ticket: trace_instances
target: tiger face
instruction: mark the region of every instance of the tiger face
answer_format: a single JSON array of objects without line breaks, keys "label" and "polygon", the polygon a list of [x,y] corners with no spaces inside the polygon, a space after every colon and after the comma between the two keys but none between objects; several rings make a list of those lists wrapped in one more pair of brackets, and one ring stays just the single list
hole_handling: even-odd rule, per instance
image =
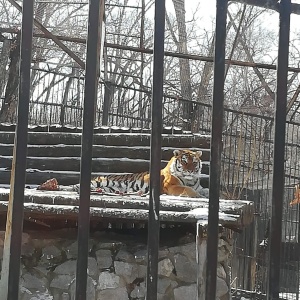
[{"label": "tiger face", "polygon": [[174,163],[171,169],[172,174],[178,177],[182,177],[186,179],[192,179],[196,177],[199,178],[201,175],[202,164],[201,161],[202,151],[180,150],[174,150],[174,156],[175,158]]}]

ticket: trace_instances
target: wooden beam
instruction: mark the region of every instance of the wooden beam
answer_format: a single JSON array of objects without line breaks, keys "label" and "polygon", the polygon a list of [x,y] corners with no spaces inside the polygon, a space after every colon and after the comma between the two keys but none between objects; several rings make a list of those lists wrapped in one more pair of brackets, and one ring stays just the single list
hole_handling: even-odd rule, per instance
[{"label": "wooden beam", "polygon": [[[25,189],[25,211],[29,216],[33,216],[41,218],[57,218],[62,217],[66,219],[75,218],[78,211],[79,197],[76,192],[56,191],[42,191],[31,189]],[[148,196],[144,197],[130,195],[126,196],[116,195],[111,196],[98,194],[91,196],[91,216],[97,217],[100,216],[107,218],[138,220],[147,220],[148,216],[149,201]],[[195,222],[198,220],[206,221],[208,216],[208,199],[201,198],[199,199],[179,197],[162,195],[160,206],[163,221],[170,222]],[[253,203],[248,201],[234,200],[220,200],[220,224],[230,226],[236,228],[246,226],[252,222],[254,210],[253,209]],[[9,189],[0,188],[0,214],[6,211],[9,193]]]}]

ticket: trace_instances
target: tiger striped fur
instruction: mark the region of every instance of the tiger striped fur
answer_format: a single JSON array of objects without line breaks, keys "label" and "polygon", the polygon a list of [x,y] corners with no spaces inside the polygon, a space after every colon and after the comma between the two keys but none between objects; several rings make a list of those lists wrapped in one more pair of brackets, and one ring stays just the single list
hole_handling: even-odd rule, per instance
[{"label": "tiger striped fur", "polygon": [[[174,155],[170,160],[165,168],[161,170],[161,194],[164,194],[177,196],[196,197],[200,197],[200,191],[202,187],[200,184],[201,170],[202,166],[201,159],[202,151],[180,150],[174,150]],[[131,193],[133,192],[148,193],[150,184],[150,176],[148,172],[143,172],[143,173],[116,175],[101,176],[94,178],[91,182],[91,189],[100,189],[105,192],[116,193]]]}]

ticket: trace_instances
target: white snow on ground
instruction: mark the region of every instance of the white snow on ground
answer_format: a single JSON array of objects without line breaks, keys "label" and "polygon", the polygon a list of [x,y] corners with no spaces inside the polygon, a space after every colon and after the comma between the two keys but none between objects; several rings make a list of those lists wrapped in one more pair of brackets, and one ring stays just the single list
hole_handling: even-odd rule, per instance
[{"label": "white snow on ground", "polygon": [[[295,293],[280,293],[279,296],[284,299],[291,300],[297,300],[297,294]],[[299,291],[300,293],[300,290]]]}]

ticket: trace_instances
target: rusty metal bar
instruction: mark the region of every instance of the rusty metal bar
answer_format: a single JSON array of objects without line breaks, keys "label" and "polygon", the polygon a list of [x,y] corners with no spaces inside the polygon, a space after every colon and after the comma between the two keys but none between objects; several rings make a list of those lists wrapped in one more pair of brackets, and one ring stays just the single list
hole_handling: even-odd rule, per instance
[{"label": "rusty metal bar", "polygon": [[89,13],[86,68],[85,81],[85,90],[83,116],[83,122],[81,146],[80,182],[80,198],[78,222],[78,255],[76,275],[76,300],[86,300],[87,276],[88,244],[89,239],[90,219],[90,186],[92,167],[93,130],[94,126],[95,107],[97,96],[98,83],[100,72],[100,48],[101,42],[102,24],[104,16],[104,0],[90,0],[89,5]]},{"label": "rusty metal bar", "polygon": [[222,142],[222,134],[224,106],[224,88],[225,66],[225,51],[226,29],[226,23],[228,0],[217,0],[216,19],[216,34],[215,47],[214,70],[213,102],[212,117],[211,153],[210,162],[209,200],[208,234],[207,245],[207,256],[206,279],[206,289],[205,300],[211,300],[216,298],[216,278],[218,242],[219,226],[219,207],[220,185],[221,160]]},{"label": "rusty metal bar", "polygon": [[20,265],[21,248],[23,225],[24,205],[24,190],[26,174],[26,168],[28,121],[30,96],[30,88],[31,84],[30,77],[30,71],[32,55],[33,18],[34,4],[34,0],[28,0],[24,2],[22,13],[21,48],[20,51],[20,79],[19,90],[18,113],[14,145],[13,159],[11,175],[9,205],[7,214],[6,229],[4,247],[3,263],[2,267],[0,291],[0,299],[4,299],[13,300],[18,299],[19,287]]},{"label": "rusty metal bar", "polygon": [[164,43],[165,21],[165,0],[156,0],[155,5],[154,43],[153,68],[153,78],[152,101],[152,117],[150,151],[150,188],[149,207],[148,230],[148,254],[147,277],[146,283],[147,287],[147,291],[146,300],[157,300],[158,261],[159,237],[160,225],[159,210],[161,186],[160,174],[161,166],[161,145],[162,123],[162,112],[163,90],[164,55]]},{"label": "rusty metal bar", "polygon": [[267,299],[273,300],[279,298],[280,278],[280,263],[281,259],[280,255],[282,232],[282,217],[283,207],[284,185],[284,170],[285,148],[286,120],[287,94],[287,81],[288,69],[289,47],[290,22],[291,4],[291,0],[283,0],[279,2],[280,11],[279,34],[279,40],[277,70],[276,106],[275,113],[275,127],[274,146],[273,169],[272,205],[270,231],[270,246],[269,269],[268,284]]}]

